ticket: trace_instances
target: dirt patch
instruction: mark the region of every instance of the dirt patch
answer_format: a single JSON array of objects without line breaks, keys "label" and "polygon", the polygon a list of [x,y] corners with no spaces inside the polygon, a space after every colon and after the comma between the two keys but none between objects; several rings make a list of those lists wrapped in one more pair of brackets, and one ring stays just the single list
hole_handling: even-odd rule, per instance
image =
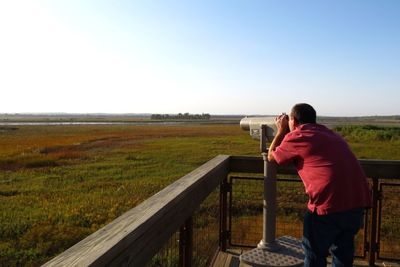
[{"label": "dirt patch", "polygon": [[7,159],[5,160],[0,160],[0,170],[5,171],[15,171],[23,167],[23,165],[15,160],[11,159]]},{"label": "dirt patch", "polygon": [[10,132],[18,130],[18,128],[16,127],[0,127],[0,132]]},{"label": "dirt patch", "polygon": [[20,192],[16,190],[12,190],[8,191],[0,191],[0,196],[7,197],[15,196],[20,194]]}]

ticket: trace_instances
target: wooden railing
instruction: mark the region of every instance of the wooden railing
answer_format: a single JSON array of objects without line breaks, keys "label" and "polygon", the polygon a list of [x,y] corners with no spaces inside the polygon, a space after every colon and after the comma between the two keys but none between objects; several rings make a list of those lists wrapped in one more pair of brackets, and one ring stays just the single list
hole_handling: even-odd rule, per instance
[{"label": "wooden railing", "polygon": [[[208,195],[225,182],[229,172],[263,173],[263,162],[261,157],[245,157],[221,155],[209,161],[195,170],[165,188],[136,207],[130,210],[107,225],[48,262],[43,266],[144,266],[160,249],[169,238],[183,226],[191,227],[191,218],[195,211]],[[400,161],[360,160],[367,176],[377,181],[381,178],[400,179]],[[370,263],[375,261],[377,237],[376,226],[377,222],[375,218],[370,224],[376,228],[369,234],[371,239],[369,258]],[[190,251],[180,256],[183,260],[178,262],[182,266],[190,266],[191,256]],[[278,169],[278,173],[296,174],[294,166],[283,166]],[[222,195],[221,229],[226,228],[226,220],[224,198]],[[374,204],[378,203],[379,193],[374,181]],[[377,218],[377,204],[372,212]],[[226,247],[224,240],[220,240],[220,247]],[[226,239],[220,230],[220,239]]]},{"label": "wooden railing", "polygon": [[194,212],[200,204],[221,182],[228,175],[229,167],[229,156],[220,155],[165,188],[136,207],[127,212],[106,226],[86,238],[47,263],[43,266],[144,266],[169,238],[172,234],[176,232]]}]

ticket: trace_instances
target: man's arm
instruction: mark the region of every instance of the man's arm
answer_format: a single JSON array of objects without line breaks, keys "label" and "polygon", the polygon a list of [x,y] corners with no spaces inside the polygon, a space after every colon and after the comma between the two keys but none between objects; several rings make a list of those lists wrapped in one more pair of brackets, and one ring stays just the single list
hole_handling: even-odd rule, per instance
[{"label": "man's arm", "polygon": [[268,161],[271,161],[269,162],[275,161],[274,157],[272,152],[280,145],[285,135],[289,132],[288,117],[286,114],[282,114],[275,119],[275,123],[277,128],[277,133],[274,138],[270,145],[268,152]]}]

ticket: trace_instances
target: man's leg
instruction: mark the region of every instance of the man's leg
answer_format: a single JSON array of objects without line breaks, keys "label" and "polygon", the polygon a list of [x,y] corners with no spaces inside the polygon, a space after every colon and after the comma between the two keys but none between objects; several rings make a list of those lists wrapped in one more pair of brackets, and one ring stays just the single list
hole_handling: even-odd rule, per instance
[{"label": "man's leg", "polygon": [[327,263],[326,260],[330,246],[332,245],[339,231],[333,223],[331,223],[331,219],[329,215],[321,216],[307,211],[304,217],[303,237],[302,244],[305,254],[304,267],[325,267]]},{"label": "man's leg", "polygon": [[331,249],[332,257],[332,266],[335,267],[349,267],[353,266],[354,248],[354,233],[352,232],[343,232],[343,233],[339,235],[337,239],[335,241]]},{"label": "man's leg", "polygon": [[333,257],[332,264],[333,267],[349,267],[353,265],[354,251],[354,238],[357,233],[362,226],[364,217],[364,209],[357,209],[335,215],[335,220],[342,230],[340,234],[335,239],[332,246],[331,251]]}]

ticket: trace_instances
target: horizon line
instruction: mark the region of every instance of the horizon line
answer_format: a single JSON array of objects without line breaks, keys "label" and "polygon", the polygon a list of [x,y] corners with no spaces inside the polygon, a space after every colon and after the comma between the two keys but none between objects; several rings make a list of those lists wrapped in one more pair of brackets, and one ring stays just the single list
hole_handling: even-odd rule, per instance
[{"label": "horizon line", "polygon": [[[0,116],[16,116],[20,115],[33,116],[54,116],[59,115],[66,116],[70,115],[75,116],[100,116],[98,115],[107,116],[149,116],[155,114],[161,114],[176,115],[180,113],[182,114],[187,113],[190,115],[203,114],[209,114],[212,116],[276,116],[280,114],[230,114],[224,113],[226,114],[200,113],[179,112],[177,113],[160,113],[138,112],[128,112],[122,113],[114,112],[116,113],[110,112],[0,112]],[[333,117],[346,118],[367,117],[399,117],[400,114],[380,115],[374,114],[376,115],[317,115],[317,117]]]}]

